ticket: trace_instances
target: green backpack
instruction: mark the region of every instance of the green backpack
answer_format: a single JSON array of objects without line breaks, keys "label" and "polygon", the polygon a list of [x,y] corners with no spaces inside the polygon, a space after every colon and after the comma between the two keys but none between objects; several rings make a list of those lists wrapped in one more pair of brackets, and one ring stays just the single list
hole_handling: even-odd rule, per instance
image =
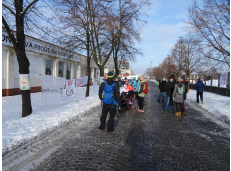
[{"label": "green backpack", "polygon": [[183,94],[183,86],[180,88],[178,85],[178,94],[181,95]]}]

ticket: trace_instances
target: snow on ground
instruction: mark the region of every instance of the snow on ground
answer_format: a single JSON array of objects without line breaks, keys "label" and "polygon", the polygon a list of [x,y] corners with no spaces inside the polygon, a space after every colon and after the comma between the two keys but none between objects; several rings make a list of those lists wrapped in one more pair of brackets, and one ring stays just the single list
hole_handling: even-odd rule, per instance
[{"label": "snow on ground", "polygon": [[[204,90],[203,95],[203,104],[199,103],[198,105],[208,111],[212,113],[218,117],[222,117],[223,118],[227,121],[229,122],[230,120],[230,97],[226,96],[224,96],[217,94],[209,92],[205,92]],[[194,90],[190,89],[188,94],[187,95],[186,103],[191,102],[195,103],[196,101],[196,90]]]},{"label": "snow on ground", "polygon": [[[21,99],[21,95],[11,96],[2,97],[2,152],[6,151],[11,150],[13,146],[18,146],[24,142],[34,138],[34,137],[38,137],[47,131],[52,130],[66,122],[70,121],[74,118],[83,114],[92,108],[100,104],[100,101],[98,97],[98,86],[96,87],[90,87],[90,96],[85,98],[86,87],[80,87],[76,88],[76,93],[74,98],[64,99],[61,104],[43,107],[41,101],[41,93],[32,93],[31,98],[33,113],[27,117],[23,118],[21,116],[21,107],[22,103]],[[220,95],[208,92],[204,92],[204,104],[197,104],[202,108],[212,113],[218,117],[222,117],[229,121],[230,121],[230,97]],[[187,95],[186,103],[195,103],[196,99],[196,91],[191,89]]]},{"label": "snow on ground", "polygon": [[[230,122],[230,97],[217,94],[209,92],[205,92],[204,90],[203,95],[204,104],[199,103],[198,105],[202,108],[206,110],[215,115],[215,116],[220,118],[221,117],[227,121],[228,122]],[[196,102],[196,90],[190,89],[188,94],[187,95],[186,103],[191,103],[191,104]],[[156,83],[156,80],[150,80],[152,81]],[[194,105],[195,107],[197,106],[195,105]]]},{"label": "snow on ground", "polygon": [[49,107],[43,107],[41,101],[41,93],[31,93],[31,100],[33,113],[27,117],[21,118],[21,106],[22,104],[21,95],[11,96],[2,97],[2,152],[6,151],[11,150],[13,146],[17,146],[44,133],[45,132],[51,130],[56,127],[66,122],[70,121],[74,118],[83,114],[92,108],[100,104],[100,101],[98,97],[98,86],[96,87],[90,87],[90,96],[85,98],[86,87],[80,87],[76,88],[76,95],[72,98],[64,99],[61,104],[57,105],[47,106]]}]

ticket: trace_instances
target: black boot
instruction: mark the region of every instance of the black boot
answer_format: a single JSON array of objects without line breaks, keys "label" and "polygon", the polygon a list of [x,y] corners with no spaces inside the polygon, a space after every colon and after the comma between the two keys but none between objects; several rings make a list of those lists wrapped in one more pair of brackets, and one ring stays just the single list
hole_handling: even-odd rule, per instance
[{"label": "black boot", "polygon": [[160,102],[159,98],[158,101],[159,102]]},{"label": "black boot", "polygon": [[105,130],[105,128],[102,128],[100,125],[98,129],[103,130]]}]

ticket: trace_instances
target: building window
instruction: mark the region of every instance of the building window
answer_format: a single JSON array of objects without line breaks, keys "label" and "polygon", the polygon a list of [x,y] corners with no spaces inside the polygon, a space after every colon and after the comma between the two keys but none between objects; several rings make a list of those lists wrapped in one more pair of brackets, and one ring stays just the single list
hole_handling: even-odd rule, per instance
[{"label": "building window", "polygon": [[63,73],[64,63],[63,62],[59,62],[59,75],[57,76],[62,77],[63,77]]},{"label": "building window", "polygon": [[71,71],[71,63],[67,63],[67,75],[66,79],[70,79]]},{"label": "building window", "polygon": [[46,72],[45,70],[47,76],[48,75],[52,75],[52,71],[53,67],[52,68],[53,64],[53,63],[54,62],[49,59],[45,59]]}]

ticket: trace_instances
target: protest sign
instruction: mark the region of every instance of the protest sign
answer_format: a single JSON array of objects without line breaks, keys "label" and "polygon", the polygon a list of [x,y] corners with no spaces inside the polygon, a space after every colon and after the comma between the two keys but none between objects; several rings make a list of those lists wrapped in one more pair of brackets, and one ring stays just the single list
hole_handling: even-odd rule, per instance
[{"label": "protest sign", "polygon": [[66,97],[74,97],[75,91],[75,79],[69,79],[71,80],[66,80]]},{"label": "protest sign", "polygon": [[42,75],[42,87],[41,91],[42,95],[41,94],[42,101],[42,105],[47,106],[45,105],[50,105],[57,104],[61,103],[62,99],[62,95],[64,88],[65,82],[65,78],[60,77],[56,77],[48,75]]},{"label": "protest sign", "polygon": [[228,74],[220,74],[220,85],[228,85]]},{"label": "protest sign", "polygon": [[88,80],[88,76],[84,76],[86,77],[77,78],[75,79],[76,83],[75,81],[76,84],[76,87],[80,87],[87,84]]}]

